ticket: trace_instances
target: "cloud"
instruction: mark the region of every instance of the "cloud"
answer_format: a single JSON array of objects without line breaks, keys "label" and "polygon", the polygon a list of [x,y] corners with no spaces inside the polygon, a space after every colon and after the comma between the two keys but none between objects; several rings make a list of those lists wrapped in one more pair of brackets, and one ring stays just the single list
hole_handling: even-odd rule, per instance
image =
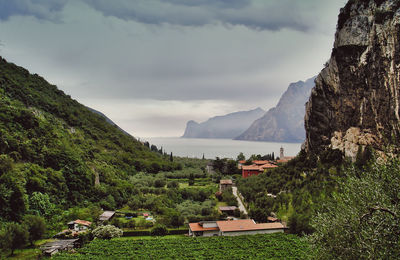
[{"label": "cloud", "polygon": [[6,20],[10,17],[15,15],[26,16],[33,16],[39,19],[46,20],[57,20],[58,16],[58,12],[62,10],[64,6],[68,1],[68,0],[15,0],[0,0],[0,20]]},{"label": "cloud", "polygon": [[252,29],[277,31],[286,28],[302,31],[306,31],[313,27],[315,21],[305,13],[304,4],[294,0],[235,0],[231,1],[223,0],[205,0],[195,1],[173,0],[139,0],[135,1],[125,0],[83,0],[88,4],[105,15],[116,17],[120,19],[137,21],[141,23],[158,25],[167,24],[185,26],[202,26],[219,23],[229,26],[241,25]]}]

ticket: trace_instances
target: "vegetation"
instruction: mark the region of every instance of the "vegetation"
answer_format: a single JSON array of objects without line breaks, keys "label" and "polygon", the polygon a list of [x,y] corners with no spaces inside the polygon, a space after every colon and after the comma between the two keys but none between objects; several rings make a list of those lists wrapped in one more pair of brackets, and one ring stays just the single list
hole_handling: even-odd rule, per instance
[{"label": "vegetation", "polygon": [[260,235],[229,237],[220,237],[190,238],[184,237],[164,238],[160,237],[148,239],[133,239],[127,238],[113,239],[109,241],[95,240],[87,246],[78,250],[78,254],[69,254],[65,253],[57,255],[54,259],[90,259],[109,258],[118,259],[122,258],[127,259],[245,259],[249,258],[268,259],[272,258],[289,259],[305,259],[310,253],[307,242],[301,239],[296,236],[280,233],[278,234]]},{"label": "vegetation", "polygon": [[354,167],[346,171],[347,178],[339,182],[338,192],[333,193],[332,198],[324,202],[317,212],[312,225],[315,231],[309,238],[316,253],[330,259],[396,259],[400,254],[400,206],[400,163],[398,159],[394,159],[385,164],[370,163],[361,170]]},{"label": "vegetation", "polygon": [[122,230],[112,225],[105,225],[103,226],[99,226],[92,231],[92,233],[95,238],[108,239],[109,239],[122,236],[123,232]]}]

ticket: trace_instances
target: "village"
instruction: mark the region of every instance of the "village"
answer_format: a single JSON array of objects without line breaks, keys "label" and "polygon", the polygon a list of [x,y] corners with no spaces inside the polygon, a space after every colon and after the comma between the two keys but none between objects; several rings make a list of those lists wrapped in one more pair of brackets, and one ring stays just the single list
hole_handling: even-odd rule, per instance
[{"label": "village", "polygon": [[[243,197],[236,186],[234,180],[234,176],[226,176],[230,178],[221,178],[218,183],[217,190],[214,197],[220,200],[215,206],[218,218],[214,219],[208,218],[194,222],[190,222],[180,223],[178,228],[159,233],[161,235],[175,235],[193,237],[228,236],[250,235],[276,233],[284,233],[287,229],[287,224],[276,217],[275,212],[267,217],[264,222],[257,222],[249,217],[249,214]],[[117,229],[121,227],[121,236],[145,236],[154,235],[151,230],[159,226],[158,220],[160,220],[160,215],[150,210],[142,209],[138,211],[126,210],[104,210],[93,222],[82,219],[76,219],[72,220],[66,224],[67,228],[54,235],[54,239],[42,245],[41,249],[44,255],[51,256],[61,251],[73,251],[81,246],[93,237],[92,233],[97,227],[115,225]],[[265,172],[289,161],[292,157],[285,157],[283,148],[281,148],[279,160],[238,160],[236,165],[237,169],[241,174],[239,178],[249,178]],[[215,173],[212,162],[205,167],[206,171],[211,178]],[[226,202],[222,201],[222,197],[226,194],[230,194],[232,205]],[[196,180],[201,188],[204,183],[200,183],[200,180]],[[179,186],[185,185],[181,182]],[[272,197],[276,195],[268,194]]]}]

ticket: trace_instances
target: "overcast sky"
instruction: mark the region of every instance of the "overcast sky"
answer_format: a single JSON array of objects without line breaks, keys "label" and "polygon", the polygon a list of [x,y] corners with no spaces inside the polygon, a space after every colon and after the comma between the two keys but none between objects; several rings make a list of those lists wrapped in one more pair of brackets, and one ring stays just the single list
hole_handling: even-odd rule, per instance
[{"label": "overcast sky", "polygon": [[83,104],[101,111],[126,131],[137,137],[164,136],[182,136],[187,120],[203,121],[213,116],[260,107],[266,110],[276,105],[280,97],[290,83],[309,78],[319,73],[331,52],[339,9],[344,6],[346,0],[94,0],[0,0],[0,55],[8,60],[39,74]]}]

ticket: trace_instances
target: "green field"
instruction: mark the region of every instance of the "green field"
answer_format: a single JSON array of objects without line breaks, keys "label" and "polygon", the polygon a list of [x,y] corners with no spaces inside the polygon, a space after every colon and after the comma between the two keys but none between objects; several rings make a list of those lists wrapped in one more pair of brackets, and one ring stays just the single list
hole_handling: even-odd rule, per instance
[{"label": "green field", "polygon": [[310,252],[307,242],[300,238],[294,235],[279,233],[280,234],[257,235],[230,237],[206,237],[194,238],[177,236],[172,238],[168,237],[159,237],[143,239],[120,238],[109,240],[95,240],[85,247],[81,249],[75,254],[64,253],[53,257],[56,259],[307,259]]}]

